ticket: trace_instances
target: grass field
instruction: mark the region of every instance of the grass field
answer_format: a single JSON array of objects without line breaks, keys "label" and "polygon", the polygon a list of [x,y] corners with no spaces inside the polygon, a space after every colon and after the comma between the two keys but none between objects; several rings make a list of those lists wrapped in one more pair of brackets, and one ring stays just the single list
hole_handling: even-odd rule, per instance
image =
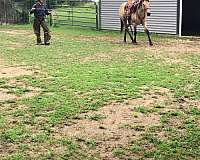
[{"label": "grass field", "polygon": [[114,160],[153,159],[163,160],[180,159],[194,160],[200,159],[200,45],[199,39],[179,39],[175,37],[152,35],[154,46],[149,48],[146,35],[139,34],[138,45],[124,44],[122,36],[117,32],[110,32],[68,27],[58,28],[52,28],[52,44],[48,46],[35,46],[35,39],[30,26],[0,26],[0,33],[0,159],[19,160],[61,159],[72,160]]}]

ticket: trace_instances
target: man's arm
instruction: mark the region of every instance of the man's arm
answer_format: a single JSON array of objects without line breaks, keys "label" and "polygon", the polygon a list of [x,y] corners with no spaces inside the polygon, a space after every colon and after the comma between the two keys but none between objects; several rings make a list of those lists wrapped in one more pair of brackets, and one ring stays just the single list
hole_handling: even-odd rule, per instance
[{"label": "man's arm", "polygon": [[51,14],[51,10],[46,8],[45,6],[45,13],[46,15],[50,15]]},{"label": "man's arm", "polygon": [[33,14],[35,12],[36,8],[35,5],[36,7],[35,3],[30,11],[30,14]]}]

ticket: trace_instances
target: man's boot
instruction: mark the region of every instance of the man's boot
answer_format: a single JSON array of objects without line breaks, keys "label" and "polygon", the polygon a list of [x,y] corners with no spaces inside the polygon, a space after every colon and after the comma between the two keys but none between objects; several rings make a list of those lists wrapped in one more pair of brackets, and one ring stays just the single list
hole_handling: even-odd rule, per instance
[{"label": "man's boot", "polygon": [[37,37],[37,45],[41,45],[42,43],[40,35],[36,35]]},{"label": "man's boot", "polygon": [[51,38],[50,34],[47,32],[45,33],[44,34],[44,41],[45,45],[50,45],[50,42],[49,41]]}]

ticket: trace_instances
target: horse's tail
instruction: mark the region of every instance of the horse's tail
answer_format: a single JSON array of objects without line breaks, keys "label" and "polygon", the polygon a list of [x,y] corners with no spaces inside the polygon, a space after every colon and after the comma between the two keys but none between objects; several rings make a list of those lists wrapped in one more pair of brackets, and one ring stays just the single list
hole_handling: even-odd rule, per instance
[{"label": "horse's tail", "polygon": [[123,32],[124,24],[122,19],[120,17],[121,28],[120,32],[122,33]]}]

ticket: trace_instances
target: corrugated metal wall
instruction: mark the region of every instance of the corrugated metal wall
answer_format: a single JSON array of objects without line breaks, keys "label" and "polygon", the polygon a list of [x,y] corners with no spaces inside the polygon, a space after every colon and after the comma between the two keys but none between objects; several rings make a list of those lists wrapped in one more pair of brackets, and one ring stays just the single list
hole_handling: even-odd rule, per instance
[{"label": "corrugated metal wall", "polygon": [[[150,30],[150,32],[161,33],[173,34],[177,34],[177,10],[178,0],[150,0],[151,13],[152,13],[150,17],[148,17],[148,26]],[[120,28],[120,23],[118,13],[119,7],[122,3],[127,1],[125,0],[101,0],[100,15],[101,30],[102,29],[119,30]],[[141,29],[141,27],[138,28]]]}]

